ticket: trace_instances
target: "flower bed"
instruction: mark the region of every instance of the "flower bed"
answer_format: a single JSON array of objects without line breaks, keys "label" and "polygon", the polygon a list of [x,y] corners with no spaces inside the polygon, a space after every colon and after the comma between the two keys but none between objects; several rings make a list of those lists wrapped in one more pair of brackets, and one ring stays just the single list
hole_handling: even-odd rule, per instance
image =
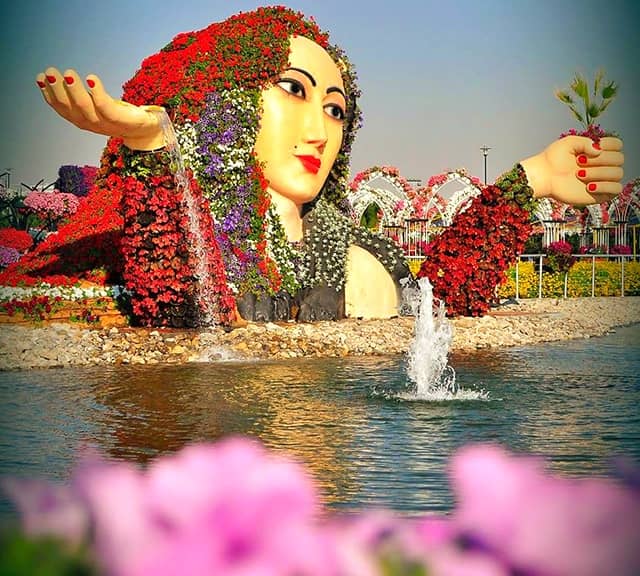
[{"label": "flower bed", "polygon": [[[595,261],[595,291],[594,296],[621,296],[621,263],[608,261]],[[583,260],[574,264],[568,272],[567,289],[567,297],[588,297],[592,295],[592,260]],[[521,262],[518,267],[519,283],[519,298],[533,298],[538,297],[539,287],[539,274],[536,262]],[[542,297],[562,297],[564,293],[564,273],[560,272],[553,273],[543,272],[542,277]],[[640,262],[627,262],[624,268],[624,295],[629,296],[640,296]],[[515,271],[515,266],[507,270],[507,280],[500,286],[499,293],[501,298],[512,298],[516,296]]]},{"label": "flower bed", "polygon": [[0,324],[27,324],[57,322],[72,322],[95,327],[119,326],[128,325],[128,319],[116,302],[121,292],[117,286],[108,288],[84,282],[75,286],[63,287],[42,283],[33,287],[0,287]]},{"label": "flower bed", "polygon": [[75,323],[86,326],[99,328],[128,325],[128,319],[118,308],[113,299],[107,298],[87,299],[80,301],[68,301],[40,297],[24,301],[16,300],[0,304],[0,324],[21,324],[30,325],[34,324],[58,322]]}]

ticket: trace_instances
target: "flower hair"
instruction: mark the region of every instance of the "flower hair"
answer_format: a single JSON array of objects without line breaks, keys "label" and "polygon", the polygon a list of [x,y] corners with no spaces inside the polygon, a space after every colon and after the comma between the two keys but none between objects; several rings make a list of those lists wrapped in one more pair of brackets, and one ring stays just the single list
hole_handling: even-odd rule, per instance
[{"label": "flower hair", "polygon": [[[267,214],[270,201],[261,167],[252,153],[259,127],[260,97],[263,90],[276,81],[287,65],[291,36],[305,36],[326,49],[340,70],[347,94],[347,110],[341,147],[331,171],[318,196],[338,207],[343,206],[348,186],[349,157],[355,133],[361,124],[361,113],[357,105],[359,95],[355,71],[342,50],[328,44],[328,35],[320,30],[314,21],[305,19],[302,14],[283,7],[263,7],[251,12],[237,14],[220,23],[215,23],[199,31],[179,34],[162,50],[146,59],[134,77],[125,84],[123,99],[136,105],[153,104],[165,107],[175,125],[179,143],[188,166],[199,183],[217,225],[216,237],[223,255],[228,279],[237,291],[277,292],[281,283],[278,263],[274,262],[267,250]],[[315,204],[315,200],[303,209],[305,213]]]}]

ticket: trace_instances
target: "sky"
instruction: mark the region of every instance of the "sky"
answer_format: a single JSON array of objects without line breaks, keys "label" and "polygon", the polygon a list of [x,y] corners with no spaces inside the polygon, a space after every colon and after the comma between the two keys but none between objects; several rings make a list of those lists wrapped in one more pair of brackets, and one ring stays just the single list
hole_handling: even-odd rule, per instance
[{"label": "sky", "polygon": [[[564,131],[580,127],[566,106],[554,98],[554,89],[565,88],[578,70],[591,79],[598,68],[619,84],[619,94],[600,121],[606,129],[618,132],[624,141],[625,181],[640,177],[640,63],[640,2],[615,0],[486,0],[412,1],[347,0],[291,1],[287,5],[312,17],[350,57],[358,73],[364,124],[356,139],[351,160],[351,177],[370,166],[394,165],[405,178],[425,180],[446,170],[464,168],[477,177],[484,178],[483,145],[490,147],[487,158],[487,177],[491,181],[518,161],[541,151]],[[0,69],[5,79],[0,95],[0,174],[9,170],[11,187],[54,182],[61,164],[97,165],[106,138],[84,132],[67,123],[45,104],[35,83],[36,74],[52,64],[62,70],[73,67],[82,75],[98,73],[110,93],[119,98],[122,84],[133,75],[144,58],[156,52],[180,32],[200,29],[235,13],[273,2],[205,0],[112,0],[104,3],[81,0],[25,0],[4,3],[0,10]]]}]

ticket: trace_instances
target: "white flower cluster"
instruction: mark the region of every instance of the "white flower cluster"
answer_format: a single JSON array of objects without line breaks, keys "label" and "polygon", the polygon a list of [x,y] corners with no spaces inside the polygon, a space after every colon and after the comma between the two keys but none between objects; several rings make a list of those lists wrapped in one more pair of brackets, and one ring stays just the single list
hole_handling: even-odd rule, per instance
[{"label": "white flower cluster", "polygon": [[304,241],[308,259],[309,277],[308,282],[309,286],[325,285],[333,287],[337,292],[344,287],[346,262],[352,223],[332,205],[320,199],[313,210],[313,225],[305,232]]},{"label": "white flower cluster", "polygon": [[291,294],[293,294],[301,287],[305,285],[308,278],[308,263],[303,251],[288,241],[279,217],[271,204],[267,212],[267,229],[266,233],[267,243],[267,254],[276,262],[279,271],[282,277],[283,288]]},{"label": "white flower cluster", "polygon": [[191,169],[196,174],[202,170],[203,164],[201,155],[197,151],[197,133],[195,124],[191,120],[187,120],[181,125],[173,126],[175,135],[181,154],[185,168]]},{"label": "white flower cluster", "polygon": [[355,226],[352,231],[352,242],[366,249],[379,260],[388,272],[392,273],[398,261],[405,261],[405,253],[395,242],[381,235],[359,226]]},{"label": "white flower cluster", "polygon": [[20,287],[0,286],[0,302],[6,302],[13,299],[24,300],[39,296],[47,296],[50,298],[60,297],[64,300],[73,301],[106,297],[111,297],[116,298],[123,293],[123,289],[118,286],[110,286],[106,287],[96,286],[83,287],[77,286],[54,286],[45,282],[32,287]]}]

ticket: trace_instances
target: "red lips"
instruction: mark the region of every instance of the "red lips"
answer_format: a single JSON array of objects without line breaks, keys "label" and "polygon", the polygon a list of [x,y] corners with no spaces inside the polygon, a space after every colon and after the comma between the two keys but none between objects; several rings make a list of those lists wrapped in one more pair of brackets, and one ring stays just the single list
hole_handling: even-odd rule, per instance
[{"label": "red lips", "polygon": [[305,155],[296,156],[301,162],[305,168],[305,169],[314,174],[317,174],[320,168],[321,164],[321,160],[313,156]]}]

